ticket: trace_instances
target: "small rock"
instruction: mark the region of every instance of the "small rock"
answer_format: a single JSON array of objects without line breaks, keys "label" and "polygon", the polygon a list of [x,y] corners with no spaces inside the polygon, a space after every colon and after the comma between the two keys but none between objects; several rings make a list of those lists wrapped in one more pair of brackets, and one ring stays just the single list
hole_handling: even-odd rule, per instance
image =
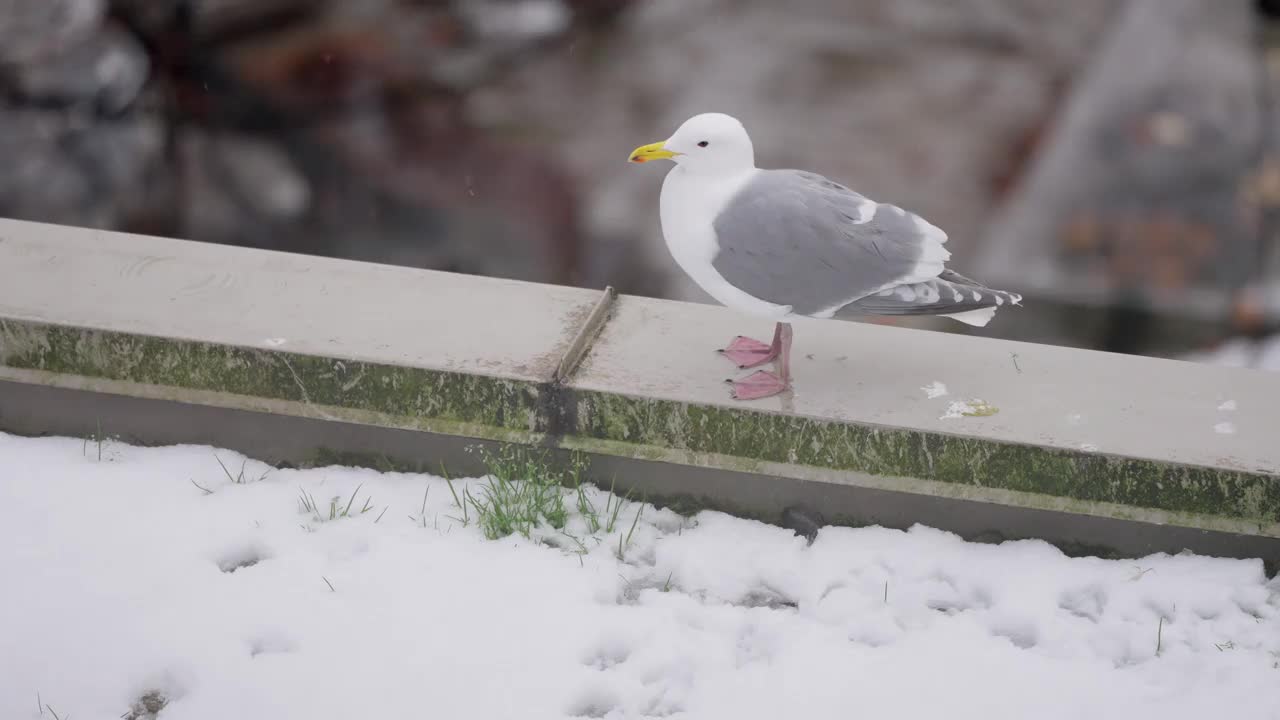
[{"label": "small rock", "polygon": [[133,102],[147,81],[149,70],[149,61],[144,50],[132,36],[113,26],[109,26],[102,32],[47,60],[18,67],[13,76],[16,89],[21,96],[38,101],[93,104],[107,113],[118,113]]},{"label": "small rock", "polygon": [[168,699],[159,691],[154,690],[145,694],[132,704],[129,711],[121,716],[124,720],[155,720],[159,714],[168,704]]},{"label": "small rock", "polygon": [[0,157],[5,158],[5,172],[0,173],[0,216],[93,227],[112,227],[130,204],[138,202],[139,190],[147,169],[155,163],[162,146],[161,129],[156,121],[144,119],[120,120],[94,124],[77,113],[14,110],[0,114]]},{"label": "small rock", "polygon": [[104,0],[0,0],[0,64],[22,65],[55,56],[84,41],[99,28],[105,13]]},{"label": "small rock", "polygon": [[819,531],[826,523],[821,513],[797,506],[791,506],[782,511],[782,526],[792,530],[798,535],[806,538],[809,544],[813,543]]}]

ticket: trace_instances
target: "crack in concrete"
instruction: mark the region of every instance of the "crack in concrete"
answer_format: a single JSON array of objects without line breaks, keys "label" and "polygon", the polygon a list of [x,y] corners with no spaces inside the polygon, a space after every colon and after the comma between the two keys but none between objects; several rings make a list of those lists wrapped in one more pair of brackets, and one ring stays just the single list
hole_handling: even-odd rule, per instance
[{"label": "crack in concrete", "polygon": [[321,419],[336,421],[340,419],[325,412],[322,407],[311,400],[302,380],[286,357],[282,354],[276,356],[284,365],[287,368],[294,379],[302,395],[303,404],[314,411]]}]

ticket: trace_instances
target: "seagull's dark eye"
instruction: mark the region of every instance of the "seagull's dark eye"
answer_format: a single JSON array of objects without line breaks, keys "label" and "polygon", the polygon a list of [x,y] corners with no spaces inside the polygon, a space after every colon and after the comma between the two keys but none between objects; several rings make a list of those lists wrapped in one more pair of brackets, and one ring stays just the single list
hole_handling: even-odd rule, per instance
[{"label": "seagull's dark eye", "polygon": [[698,147],[702,147],[704,148],[708,146],[709,145],[708,141],[703,140],[697,143]]}]

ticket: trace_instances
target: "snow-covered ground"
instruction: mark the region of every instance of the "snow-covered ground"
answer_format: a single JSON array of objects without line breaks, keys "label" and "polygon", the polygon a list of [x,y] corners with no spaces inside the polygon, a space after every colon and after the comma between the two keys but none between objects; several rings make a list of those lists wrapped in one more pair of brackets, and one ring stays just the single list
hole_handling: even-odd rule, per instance
[{"label": "snow-covered ground", "polygon": [[[474,522],[462,525],[448,484],[439,478],[356,469],[275,470],[208,447],[137,448],[67,439],[26,439],[0,434],[0,569],[0,718],[120,719],[142,696],[167,699],[161,719],[540,718],[591,717],[778,718],[1280,718],[1280,583],[1266,579],[1260,562],[1181,556],[1122,561],[1068,558],[1040,541],[973,545],[936,529],[824,528],[812,544],[785,530],[708,511],[690,519],[634,504],[622,508],[616,528],[592,533],[576,508],[555,543],[512,537],[488,541]],[[328,520],[331,497],[339,514],[354,494],[349,517]]]},{"label": "snow-covered ground", "polygon": [[1272,371],[1280,371],[1280,335],[1274,335],[1258,340],[1252,340],[1245,338],[1232,338],[1213,348],[1184,355],[1182,359],[1190,361],[1236,368],[1247,368]]}]

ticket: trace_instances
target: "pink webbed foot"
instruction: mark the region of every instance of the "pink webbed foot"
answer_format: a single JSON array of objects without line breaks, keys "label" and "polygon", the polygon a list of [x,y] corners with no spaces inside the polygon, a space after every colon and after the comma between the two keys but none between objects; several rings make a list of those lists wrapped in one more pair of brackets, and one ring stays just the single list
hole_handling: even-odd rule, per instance
[{"label": "pink webbed foot", "polygon": [[728,346],[719,351],[729,359],[743,369],[759,366],[773,360],[777,357],[779,350],[778,346],[768,344],[743,336],[736,336]]},{"label": "pink webbed foot", "polygon": [[732,396],[738,400],[753,400],[772,396],[780,393],[788,389],[788,383],[773,373],[760,370],[742,379],[725,381],[732,384]]}]

